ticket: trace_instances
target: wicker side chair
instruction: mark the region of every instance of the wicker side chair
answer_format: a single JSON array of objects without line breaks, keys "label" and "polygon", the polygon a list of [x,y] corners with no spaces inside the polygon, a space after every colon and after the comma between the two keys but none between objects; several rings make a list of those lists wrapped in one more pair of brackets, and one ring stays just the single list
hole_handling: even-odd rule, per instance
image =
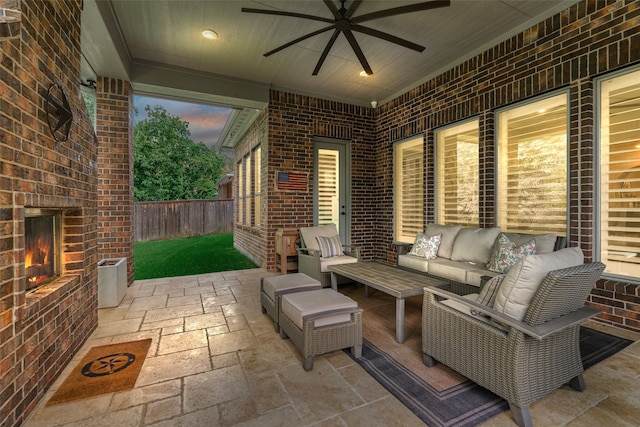
[{"label": "wicker side chair", "polygon": [[[549,272],[537,291],[523,320],[519,321],[507,315],[437,287],[425,287],[424,294],[422,329],[423,362],[428,366],[433,366],[437,360],[508,401],[515,422],[521,426],[533,426],[529,405],[549,393],[567,383],[573,388],[580,391],[585,389],[582,364],[579,347],[580,324],[599,313],[597,309],[584,305],[588,295],[604,269],[604,264],[595,262]],[[442,303],[442,299],[451,299],[471,310],[467,314]],[[472,316],[471,309],[481,312],[490,317]]]},{"label": "wicker side chair", "polygon": [[[345,255],[323,258],[318,244],[316,240],[317,236],[331,237],[337,235],[337,229],[335,224],[331,223],[320,226],[310,227],[303,227],[299,229],[300,235],[301,247],[297,249],[298,253],[298,271],[307,275],[319,281],[323,287],[331,287],[331,274],[328,270],[328,266],[332,265],[358,262],[360,259],[360,252],[359,247],[348,245],[341,245]],[[348,279],[340,277],[339,284],[349,282]]]}]

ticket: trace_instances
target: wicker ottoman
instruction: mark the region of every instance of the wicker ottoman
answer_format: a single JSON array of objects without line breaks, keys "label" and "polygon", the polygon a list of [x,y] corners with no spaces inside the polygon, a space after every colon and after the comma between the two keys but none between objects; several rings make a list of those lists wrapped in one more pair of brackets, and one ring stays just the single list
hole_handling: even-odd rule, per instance
[{"label": "wicker ottoman", "polygon": [[303,367],[307,372],[313,368],[314,356],[349,347],[354,357],[359,358],[362,353],[362,311],[354,300],[328,288],[319,290],[286,294],[282,296],[279,318],[281,338],[289,338],[302,354],[303,358]]},{"label": "wicker ottoman", "polygon": [[261,279],[261,290],[260,295],[261,307],[262,313],[268,313],[273,320],[276,332],[279,332],[279,319],[278,319],[281,296],[288,293],[312,290],[321,289],[321,285],[319,281],[302,273],[296,273],[292,274],[282,275],[277,276],[265,277]]}]

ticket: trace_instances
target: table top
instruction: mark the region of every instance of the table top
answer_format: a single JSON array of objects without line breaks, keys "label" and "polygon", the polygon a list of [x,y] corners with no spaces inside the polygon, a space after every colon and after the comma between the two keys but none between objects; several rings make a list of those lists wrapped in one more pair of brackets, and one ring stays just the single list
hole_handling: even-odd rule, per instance
[{"label": "table top", "polygon": [[358,262],[354,263],[340,264],[328,266],[328,270],[342,276],[349,278],[362,284],[380,290],[397,298],[405,298],[411,296],[422,294],[424,286],[441,286],[448,282],[423,275],[419,273],[415,273],[395,267],[376,262]]}]

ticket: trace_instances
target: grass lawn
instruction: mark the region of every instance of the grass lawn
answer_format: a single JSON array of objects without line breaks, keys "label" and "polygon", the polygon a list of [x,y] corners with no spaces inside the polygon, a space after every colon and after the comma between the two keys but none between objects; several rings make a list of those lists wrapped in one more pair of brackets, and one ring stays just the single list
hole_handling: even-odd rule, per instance
[{"label": "grass lawn", "polygon": [[233,233],[184,238],[180,238],[158,241],[138,242],[134,244],[134,263],[136,280],[191,275],[245,269],[256,268],[255,264],[244,255],[233,248]]}]

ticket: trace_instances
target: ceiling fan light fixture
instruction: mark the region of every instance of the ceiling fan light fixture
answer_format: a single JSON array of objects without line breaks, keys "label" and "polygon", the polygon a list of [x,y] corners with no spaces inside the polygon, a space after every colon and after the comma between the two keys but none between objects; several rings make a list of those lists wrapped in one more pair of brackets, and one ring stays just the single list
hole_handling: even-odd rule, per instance
[{"label": "ceiling fan light fixture", "polygon": [[365,70],[361,70],[363,71],[360,71],[359,75],[362,77],[367,77],[371,74],[368,74]]},{"label": "ceiling fan light fixture", "polygon": [[214,40],[218,39],[218,34],[214,31],[209,29],[205,29],[201,33],[203,37],[209,40]]}]

